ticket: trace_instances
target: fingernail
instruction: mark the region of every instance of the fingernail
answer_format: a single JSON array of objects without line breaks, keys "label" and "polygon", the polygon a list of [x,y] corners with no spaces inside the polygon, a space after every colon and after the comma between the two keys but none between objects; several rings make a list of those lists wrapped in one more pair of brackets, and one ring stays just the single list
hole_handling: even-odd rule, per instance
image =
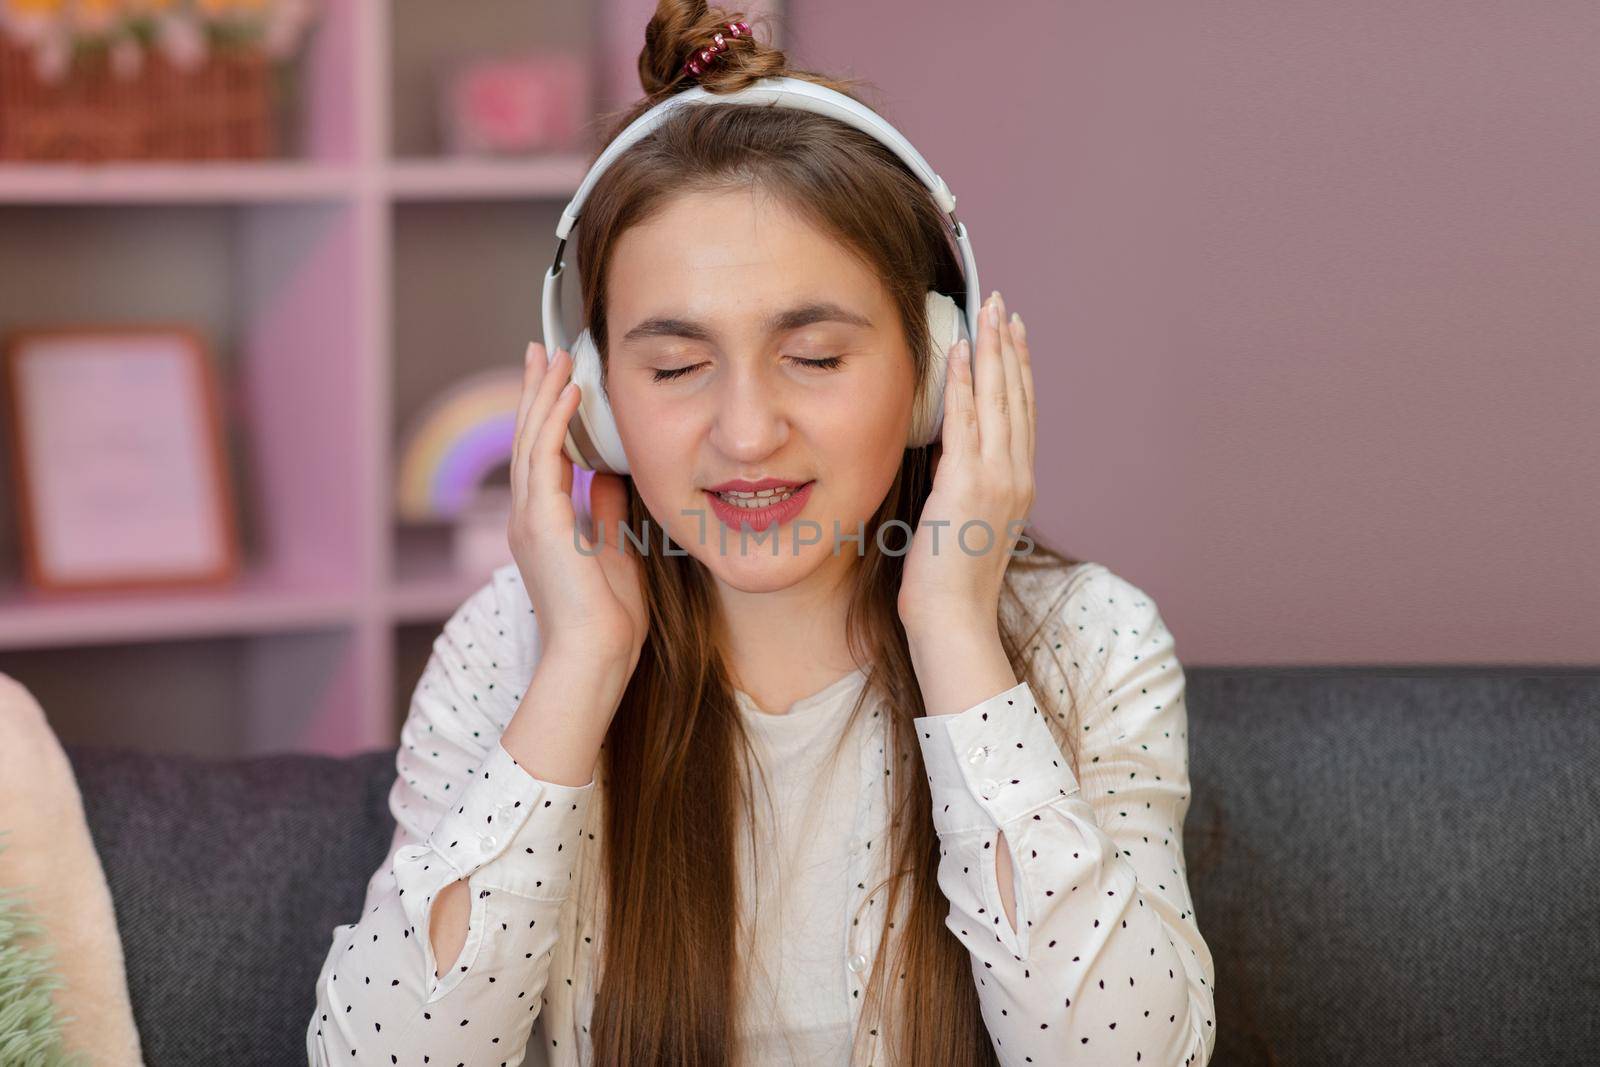
[{"label": "fingernail", "polygon": [[991,302],[984,308],[984,314],[989,326],[997,328],[999,324],[999,319],[995,304]]},{"label": "fingernail", "polygon": [[531,362],[534,350],[534,343],[530,341],[525,351],[525,362]]},{"label": "fingernail", "polygon": [[572,393],[577,387],[576,381],[570,381],[562,388],[559,399],[564,399]]},{"label": "fingernail", "polygon": [[954,353],[957,359],[964,360],[970,358],[970,347],[967,340],[964,338],[957,342]]},{"label": "fingernail", "polygon": [[1000,314],[1005,315],[1005,306],[1003,298],[997,289],[995,293],[996,304]]},{"label": "fingernail", "polygon": [[1026,335],[1025,326],[1022,319],[1019,314],[1013,312],[1011,316],[1011,320],[1013,327],[1019,338],[1025,339]]}]

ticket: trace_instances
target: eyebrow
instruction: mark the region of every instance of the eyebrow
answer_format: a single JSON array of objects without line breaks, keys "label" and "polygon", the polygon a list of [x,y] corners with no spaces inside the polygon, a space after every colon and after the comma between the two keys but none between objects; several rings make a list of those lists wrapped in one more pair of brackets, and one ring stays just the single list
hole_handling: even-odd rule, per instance
[{"label": "eyebrow", "polygon": [[[776,312],[767,318],[764,325],[769,335],[786,332],[819,322],[832,321],[854,326],[871,328],[872,322],[866,317],[830,301],[815,301]],[[714,332],[701,322],[667,316],[657,316],[642,321],[627,332],[620,341],[624,345],[655,337],[679,337],[702,342],[712,342],[715,338]]]}]

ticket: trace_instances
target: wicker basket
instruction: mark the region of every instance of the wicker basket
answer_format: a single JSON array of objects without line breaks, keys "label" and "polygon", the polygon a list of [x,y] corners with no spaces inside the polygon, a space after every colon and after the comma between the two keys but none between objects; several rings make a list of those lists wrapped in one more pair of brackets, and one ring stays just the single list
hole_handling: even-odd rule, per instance
[{"label": "wicker basket", "polygon": [[105,49],[79,54],[66,78],[55,84],[38,79],[30,53],[9,40],[0,39],[0,160],[65,161],[244,159],[272,158],[278,151],[274,104],[277,67],[258,49],[242,46],[214,50],[201,65],[187,72],[174,67],[159,53],[149,52],[138,75],[124,80],[113,74]]}]

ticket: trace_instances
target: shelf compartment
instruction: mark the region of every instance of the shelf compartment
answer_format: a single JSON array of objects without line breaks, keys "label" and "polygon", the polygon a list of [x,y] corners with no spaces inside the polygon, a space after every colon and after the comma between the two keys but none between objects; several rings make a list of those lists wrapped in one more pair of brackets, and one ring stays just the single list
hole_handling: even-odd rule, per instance
[{"label": "shelf compartment", "polygon": [[[528,249],[554,248],[554,229],[563,204],[555,201],[510,200],[472,202],[407,202],[392,204],[394,252],[392,279],[394,454],[398,455],[401,433],[433,398],[463,376],[495,366],[519,366],[528,340],[542,338],[540,299],[546,254]],[[394,563],[388,609],[396,622],[409,624],[445,618],[490,575],[461,575],[452,565],[448,524],[399,523],[390,512]],[[504,481],[509,475],[509,463],[484,478]],[[503,563],[512,560],[508,547]]]},{"label": "shelf compartment", "polygon": [[[439,95],[443,78],[461,61],[524,54],[536,50],[592,56],[595,48],[597,8],[589,3],[528,3],[523,0],[475,0],[470,17],[464,17],[459,5],[440,4],[433,0],[392,0],[389,51],[390,156],[397,158],[444,156],[445,138],[440,119]],[[591,76],[584,114],[593,115],[595,77]],[[642,34],[645,16],[641,15],[635,33]]]},{"label": "shelf compartment", "polygon": [[[347,204],[299,203],[258,205],[0,206],[0,278],[0,334],[33,326],[163,322],[192,324],[206,341],[220,392],[226,454],[246,570],[275,575],[270,588],[362,589],[363,531],[373,539],[360,469],[377,432],[359,387],[357,237],[359,212]],[[13,456],[0,457],[0,584],[21,585]],[[259,592],[240,602],[242,611],[274,618],[279,608],[260,608]],[[120,617],[114,612],[102,632],[116,635]]]}]

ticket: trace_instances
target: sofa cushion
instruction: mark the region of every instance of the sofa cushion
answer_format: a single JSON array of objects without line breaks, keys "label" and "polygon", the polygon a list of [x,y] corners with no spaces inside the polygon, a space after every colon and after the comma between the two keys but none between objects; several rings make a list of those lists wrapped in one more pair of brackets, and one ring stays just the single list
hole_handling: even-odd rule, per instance
[{"label": "sofa cushion", "polygon": [[290,754],[223,762],[92,746],[68,746],[88,820],[111,889],[123,942],[130,998],[149,1067],[165,1065],[305,1063],[305,1029],[315,1006],[314,984],[337,925],[354,921],[364,902],[366,882],[386,856],[394,825],[387,808],[387,793],[396,773],[393,751],[375,751],[344,759]]}]

